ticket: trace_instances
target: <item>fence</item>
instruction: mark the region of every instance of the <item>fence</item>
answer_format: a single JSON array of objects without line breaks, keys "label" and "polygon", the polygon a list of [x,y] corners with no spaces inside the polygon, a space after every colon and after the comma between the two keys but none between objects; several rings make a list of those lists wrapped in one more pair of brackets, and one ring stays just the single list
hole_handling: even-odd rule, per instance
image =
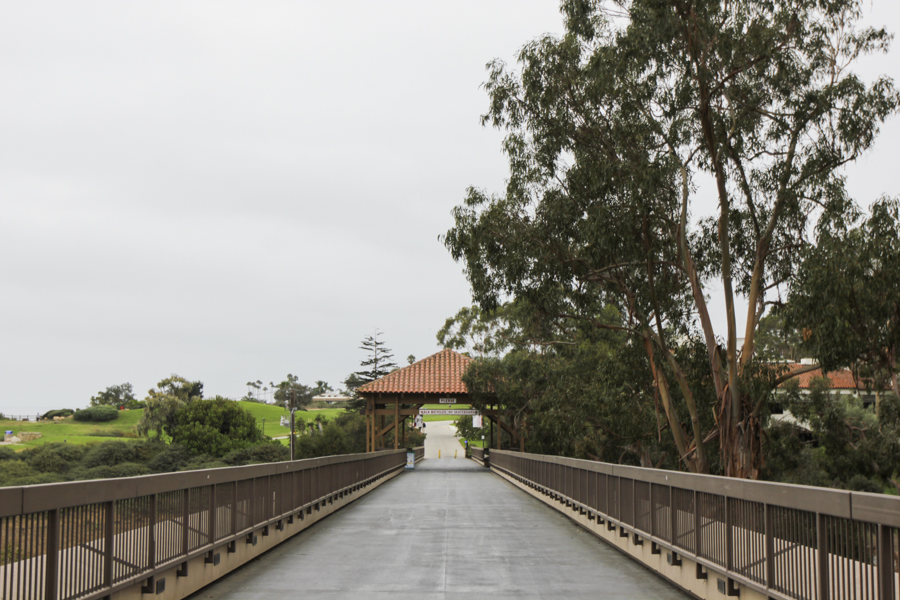
[{"label": "fence", "polygon": [[667,549],[669,564],[678,564],[681,556],[697,563],[697,577],[704,578],[703,567],[727,577],[726,595],[736,595],[738,583],[775,599],[897,600],[900,581],[900,497],[710,476],[615,465],[582,460],[490,450],[490,466],[596,520],[633,537],[635,544],[648,540],[655,555]]},{"label": "fence", "polygon": [[270,526],[279,529],[326,503],[335,501],[405,466],[405,451],[384,451],[373,453],[337,456],[279,463],[115,479],[5,488],[0,488],[0,600],[89,600],[107,596],[180,565],[186,575],[188,560],[208,553],[227,544],[229,552],[234,552],[237,540],[244,538],[255,544],[257,531],[267,536]]}]

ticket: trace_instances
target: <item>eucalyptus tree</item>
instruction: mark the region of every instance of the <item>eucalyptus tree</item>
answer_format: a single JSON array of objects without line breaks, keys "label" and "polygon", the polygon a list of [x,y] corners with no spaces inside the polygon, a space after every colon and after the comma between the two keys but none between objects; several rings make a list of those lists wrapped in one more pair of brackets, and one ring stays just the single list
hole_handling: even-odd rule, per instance
[{"label": "eucalyptus tree", "polygon": [[[503,148],[509,159],[510,174],[504,194],[491,195],[472,187],[443,240],[455,259],[463,261],[476,303],[488,312],[509,298],[524,301],[536,311],[560,323],[574,319],[625,332],[632,343],[643,347],[665,418],[683,464],[694,472],[709,472],[708,443],[717,444],[724,474],[758,478],[761,464],[761,422],[770,388],[780,380],[768,375],[764,387],[750,381],[762,372],[754,360],[755,336],[771,290],[790,281],[810,226],[823,215],[840,219],[853,207],[839,169],[870,147],[882,121],[898,109],[898,95],[888,78],[866,85],[850,68],[862,54],[887,50],[891,36],[884,29],[857,28],[862,6],[858,0],[741,0],[563,0],[565,32],[561,37],[545,36],[523,46],[517,71],[496,60],[489,64],[490,109],[482,121],[506,131]],[[709,374],[704,384],[690,382],[673,349],[694,329],[703,338]],[[721,281],[727,328],[717,332],[709,313],[710,281]],[[740,330],[735,309],[735,295],[746,295],[751,308]],[[607,305],[616,306],[623,318],[619,325],[595,318]],[[714,406],[700,406],[698,384],[713,388]],[[715,412],[714,426],[704,428],[701,413]],[[717,203],[711,210],[702,200],[707,186]]]}]

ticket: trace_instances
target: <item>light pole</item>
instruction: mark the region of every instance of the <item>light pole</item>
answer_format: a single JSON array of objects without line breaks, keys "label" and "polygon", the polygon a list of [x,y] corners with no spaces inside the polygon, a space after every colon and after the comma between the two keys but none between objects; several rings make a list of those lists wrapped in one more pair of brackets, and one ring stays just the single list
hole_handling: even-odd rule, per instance
[{"label": "light pole", "polygon": [[295,442],[294,435],[294,430],[295,416],[296,408],[292,407],[290,411],[290,460],[293,461],[294,459],[294,446]]},{"label": "light pole", "polygon": [[265,435],[265,423],[266,419],[264,418],[262,418],[262,433],[264,437]]}]

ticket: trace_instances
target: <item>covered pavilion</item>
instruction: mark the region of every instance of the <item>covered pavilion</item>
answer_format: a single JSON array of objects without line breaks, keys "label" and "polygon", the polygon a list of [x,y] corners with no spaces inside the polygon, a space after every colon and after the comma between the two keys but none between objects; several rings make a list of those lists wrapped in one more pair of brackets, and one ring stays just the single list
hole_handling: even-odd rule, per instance
[{"label": "covered pavilion", "polygon": [[[357,389],[357,393],[366,400],[367,453],[384,447],[385,435],[392,431],[400,431],[394,435],[393,449],[401,447],[404,429],[403,424],[409,417],[415,418],[425,404],[441,404],[452,410],[454,406],[471,404],[471,398],[462,377],[472,362],[472,358],[446,348],[439,352],[364,385]],[[499,406],[493,405],[479,412],[499,426],[490,428],[498,433],[495,448],[500,448],[501,428],[509,433],[512,439],[524,450],[524,441],[515,428],[503,423]]]}]

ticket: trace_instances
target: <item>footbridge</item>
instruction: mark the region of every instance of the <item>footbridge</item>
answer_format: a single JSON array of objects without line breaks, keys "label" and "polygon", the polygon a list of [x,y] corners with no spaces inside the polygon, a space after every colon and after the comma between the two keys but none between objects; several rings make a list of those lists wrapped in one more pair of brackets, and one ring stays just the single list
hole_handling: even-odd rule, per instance
[{"label": "footbridge", "polygon": [[0,596],[3,600],[150,599],[212,598],[226,600],[308,598],[441,599],[480,597],[503,598],[673,598],[898,599],[900,498],[645,469],[510,451],[472,449],[466,459],[447,424],[429,423],[429,448],[415,449],[415,469],[408,469],[406,452],[393,450],[271,464],[117,479],[0,489]]}]

